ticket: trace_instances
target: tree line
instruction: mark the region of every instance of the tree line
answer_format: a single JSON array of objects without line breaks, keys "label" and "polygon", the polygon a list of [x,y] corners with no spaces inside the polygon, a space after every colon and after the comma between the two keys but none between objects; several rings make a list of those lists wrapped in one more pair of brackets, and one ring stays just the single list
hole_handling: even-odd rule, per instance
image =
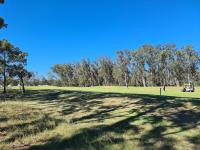
[{"label": "tree line", "polygon": [[[200,85],[200,73],[199,66],[200,58],[199,51],[195,50],[190,44],[181,48],[177,48],[175,44],[169,44],[154,46],[150,44],[143,45],[137,49],[133,50],[117,50],[115,59],[111,59],[108,57],[102,57],[93,61],[87,59],[83,59],[77,63],[56,64],[51,68],[51,72],[45,77],[41,77],[36,74],[25,69],[28,54],[22,51],[7,40],[4,39],[0,41],[0,84],[3,88],[3,93],[7,93],[7,86],[9,85],[13,86],[20,85],[24,94],[25,90],[25,85],[31,86],[38,85],[74,86],[79,86],[83,87],[94,86],[105,86],[116,85],[129,87],[129,85],[136,86],[182,86],[184,83],[193,82]],[[0,29],[8,27],[7,25],[2,17],[0,17]],[[0,4],[4,3],[4,0],[0,0]]]},{"label": "tree line", "polygon": [[146,44],[135,50],[120,50],[116,52],[116,58],[113,60],[108,57],[103,57],[91,62],[87,59],[82,59],[80,62],[76,63],[56,64],[51,68],[54,75],[47,79],[46,83],[59,85],[60,86],[81,86],[85,87],[92,86],[106,86],[115,85],[124,86],[128,87],[129,85],[136,86],[180,86],[185,83],[192,82],[199,83],[200,76],[199,65],[200,60],[200,56],[198,51],[193,49],[192,45],[185,46],[182,48],[178,48],[173,44],[168,44],[155,46],[155,47],[149,44]]}]

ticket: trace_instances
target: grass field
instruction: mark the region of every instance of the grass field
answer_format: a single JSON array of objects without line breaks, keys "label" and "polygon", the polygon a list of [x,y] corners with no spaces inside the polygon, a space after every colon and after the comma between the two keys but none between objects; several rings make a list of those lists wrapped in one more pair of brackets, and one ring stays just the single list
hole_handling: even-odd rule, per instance
[{"label": "grass field", "polygon": [[124,87],[90,87],[86,88],[70,87],[65,88],[55,87],[46,87],[27,87],[27,93],[24,95],[14,95],[16,89],[12,90],[12,95],[10,99],[5,100],[1,97],[0,108],[0,150],[11,149],[17,150],[21,149],[38,150],[45,150],[84,149],[88,150],[93,149],[111,149],[116,150],[129,149],[133,149],[137,150],[142,149],[200,149],[200,87],[196,88],[196,92],[192,93],[181,93],[181,88],[173,87],[167,87],[166,92],[162,92],[162,96],[159,95],[159,87],[150,87],[146,88],[140,87],[129,87],[128,89]]}]

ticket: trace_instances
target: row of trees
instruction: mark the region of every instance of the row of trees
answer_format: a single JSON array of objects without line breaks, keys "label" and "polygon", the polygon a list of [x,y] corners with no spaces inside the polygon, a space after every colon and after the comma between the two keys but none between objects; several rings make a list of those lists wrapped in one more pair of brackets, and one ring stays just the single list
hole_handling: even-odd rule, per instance
[{"label": "row of trees", "polygon": [[192,46],[185,46],[179,50],[174,44],[167,44],[165,45],[159,45],[155,47],[151,45],[144,45],[139,48],[135,50],[129,50],[117,51],[117,56],[115,60],[111,60],[111,59],[107,57],[103,57],[97,60],[91,62],[87,59],[83,59],[81,62],[77,63],[61,64],[57,64],[52,67],[52,71],[57,79],[53,78],[49,79],[49,84],[53,83],[62,86],[88,86],[115,85],[126,86],[130,85],[139,86],[170,86],[175,85],[179,86],[187,82],[198,82],[200,76],[199,69],[200,56],[198,51],[194,50]]},{"label": "row of trees", "polygon": [[[128,87],[128,85],[141,86],[156,86],[175,85],[179,86],[186,82],[194,82],[199,83],[200,74],[199,67],[200,56],[198,51],[194,50],[192,46],[185,46],[180,49],[173,44],[159,45],[155,47],[151,45],[144,45],[135,50],[129,50],[117,51],[117,56],[115,60],[113,60],[107,57],[103,57],[92,62],[87,59],[84,59],[77,63],[57,64],[52,67],[52,74],[50,73],[47,78],[43,77],[41,78],[34,74],[27,71],[25,67],[27,60],[26,58],[28,54],[23,52],[5,39],[0,41],[0,81],[3,86],[3,93],[7,92],[6,88],[8,84],[16,85],[21,84],[23,93],[25,90],[24,85],[48,85],[71,86],[84,86],[119,85]],[[4,23],[4,19],[0,17],[0,29],[8,26]],[[0,0],[0,3],[4,3],[4,0]]]}]

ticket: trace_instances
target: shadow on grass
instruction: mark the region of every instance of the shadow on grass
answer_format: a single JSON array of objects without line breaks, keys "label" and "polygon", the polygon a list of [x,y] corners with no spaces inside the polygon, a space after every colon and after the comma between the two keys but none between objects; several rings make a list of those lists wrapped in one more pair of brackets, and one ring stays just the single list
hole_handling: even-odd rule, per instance
[{"label": "shadow on grass", "polygon": [[[32,90],[34,91],[29,91],[20,98],[27,100],[37,101],[42,104],[62,105],[62,115],[69,115],[79,111],[92,112],[89,114],[71,119],[71,123],[77,123],[96,121],[103,121],[107,119],[118,117],[111,115],[112,112],[121,109],[128,107],[130,104],[134,104],[134,107],[129,110],[129,116],[122,115],[123,119],[117,121],[111,124],[99,125],[92,127],[82,129],[78,132],[70,137],[63,139],[59,137],[55,137],[51,139],[44,144],[32,146],[28,149],[57,149],[61,150],[68,149],[103,149],[114,144],[114,145],[137,141],[142,149],[173,149],[177,139],[166,136],[169,135],[174,134],[196,128],[200,122],[200,98],[182,98],[170,96],[161,96],[141,94],[130,94],[108,93],[89,92],[73,91],[45,90],[38,91]],[[125,98],[129,102],[124,104],[119,105],[103,106],[103,101],[108,100],[105,98]],[[143,124],[148,124],[152,125],[152,128],[144,132],[140,125],[135,125],[134,122],[143,118]],[[121,135],[130,131],[132,133],[133,139],[125,139]],[[199,141],[198,137],[187,139],[191,143],[200,145],[195,141]],[[103,138],[105,135],[109,135],[109,132],[120,136]],[[168,129],[172,129],[174,128],[179,128],[176,131],[168,132]],[[169,125],[163,124],[162,121],[168,121]],[[98,109],[93,111],[96,106]]]},{"label": "shadow on grass", "polygon": [[[151,109],[145,111],[138,114],[139,115],[132,116],[122,120],[110,125],[102,125],[96,126],[92,128],[88,128],[82,129],[79,133],[72,136],[72,137],[60,140],[59,138],[51,140],[45,144],[37,146],[33,146],[29,148],[30,150],[39,149],[43,150],[44,149],[57,149],[61,150],[68,149],[104,149],[107,145],[111,146],[113,144],[119,144],[124,142],[128,140],[127,139],[116,137],[110,137],[109,136],[107,140],[100,138],[103,136],[107,133],[115,133],[120,135],[126,133],[127,131],[131,131],[133,135],[134,134],[139,134],[142,129],[141,130],[139,126],[137,126],[130,123],[133,122],[142,116],[146,115],[146,114],[154,112],[157,109],[161,107],[166,103],[162,102],[154,107],[151,107]],[[159,148],[164,149],[173,149],[173,144],[174,146],[175,141],[174,139],[166,138],[162,136],[162,133],[166,130],[165,127],[160,126],[155,128],[144,135],[139,139],[140,143],[144,149],[155,149],[154,144],[158,141],[156,140],[161,140],[163,143],[161,147]]]},{"label": "shadow on grass", "polygon": [[44,115],[43,117],[33,121],[26,123],[19,124],[17,125],[9,126],[5,128],[0,128],[1,131],[9,130],[12,134],[9,138],[5,139],[3,142],[7,143],[12,142],[19,139],[24,137],[26,136],[33,135],[37,135],[35,134],[40,133],[46,130],[51,130],[58,126],[58,124],[62,121],[57,119],[52,118],[47,115]]},{"label": "shadow on grass", "polygon": [[[4,105],[0,105],[0,147],[1,146],[1,144],[9,144],[13,142],[18,141],[25,137],[29,136],[33,136],[39,133],[46,131],[52,130],[58,126],[63,120],[55,118],[44,112],[43,112],[39,109],[30,107],[27,105],[21,106],[21,102],[20,104],[16,103],[1,103]],[[13,149],[15,149],[14,147],[13,145]],[[0,148],[1,149],[3,148],[1,147]]]}]

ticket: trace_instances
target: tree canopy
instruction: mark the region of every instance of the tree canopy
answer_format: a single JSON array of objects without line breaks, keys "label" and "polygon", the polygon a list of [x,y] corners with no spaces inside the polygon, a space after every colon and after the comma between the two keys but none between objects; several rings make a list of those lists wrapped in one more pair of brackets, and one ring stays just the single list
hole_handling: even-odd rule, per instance
[{"label": "tree canopy", "polygon": [[194,50],[191,45],[185,46],[182,48],[177,48],[175,44],[169,44],[154,46],[147,44],[142,46],[135,50],[119,50],[115,53],[117,54],[116,59],[113,60],[107,57],[103,57],[92,62],[86,59],[84,59],[78,63],[72,64],[57,64],[52,67],[52,71],[58,78],[61,84],[57,83],[61,86],[83,86],[116,85],[129,86],[127,85],[142,86],[179,86],[189,82],[194,82],[199,83],[199,78],[200,74],[199,69],[199,64],[200,56],[197,50]]}]

